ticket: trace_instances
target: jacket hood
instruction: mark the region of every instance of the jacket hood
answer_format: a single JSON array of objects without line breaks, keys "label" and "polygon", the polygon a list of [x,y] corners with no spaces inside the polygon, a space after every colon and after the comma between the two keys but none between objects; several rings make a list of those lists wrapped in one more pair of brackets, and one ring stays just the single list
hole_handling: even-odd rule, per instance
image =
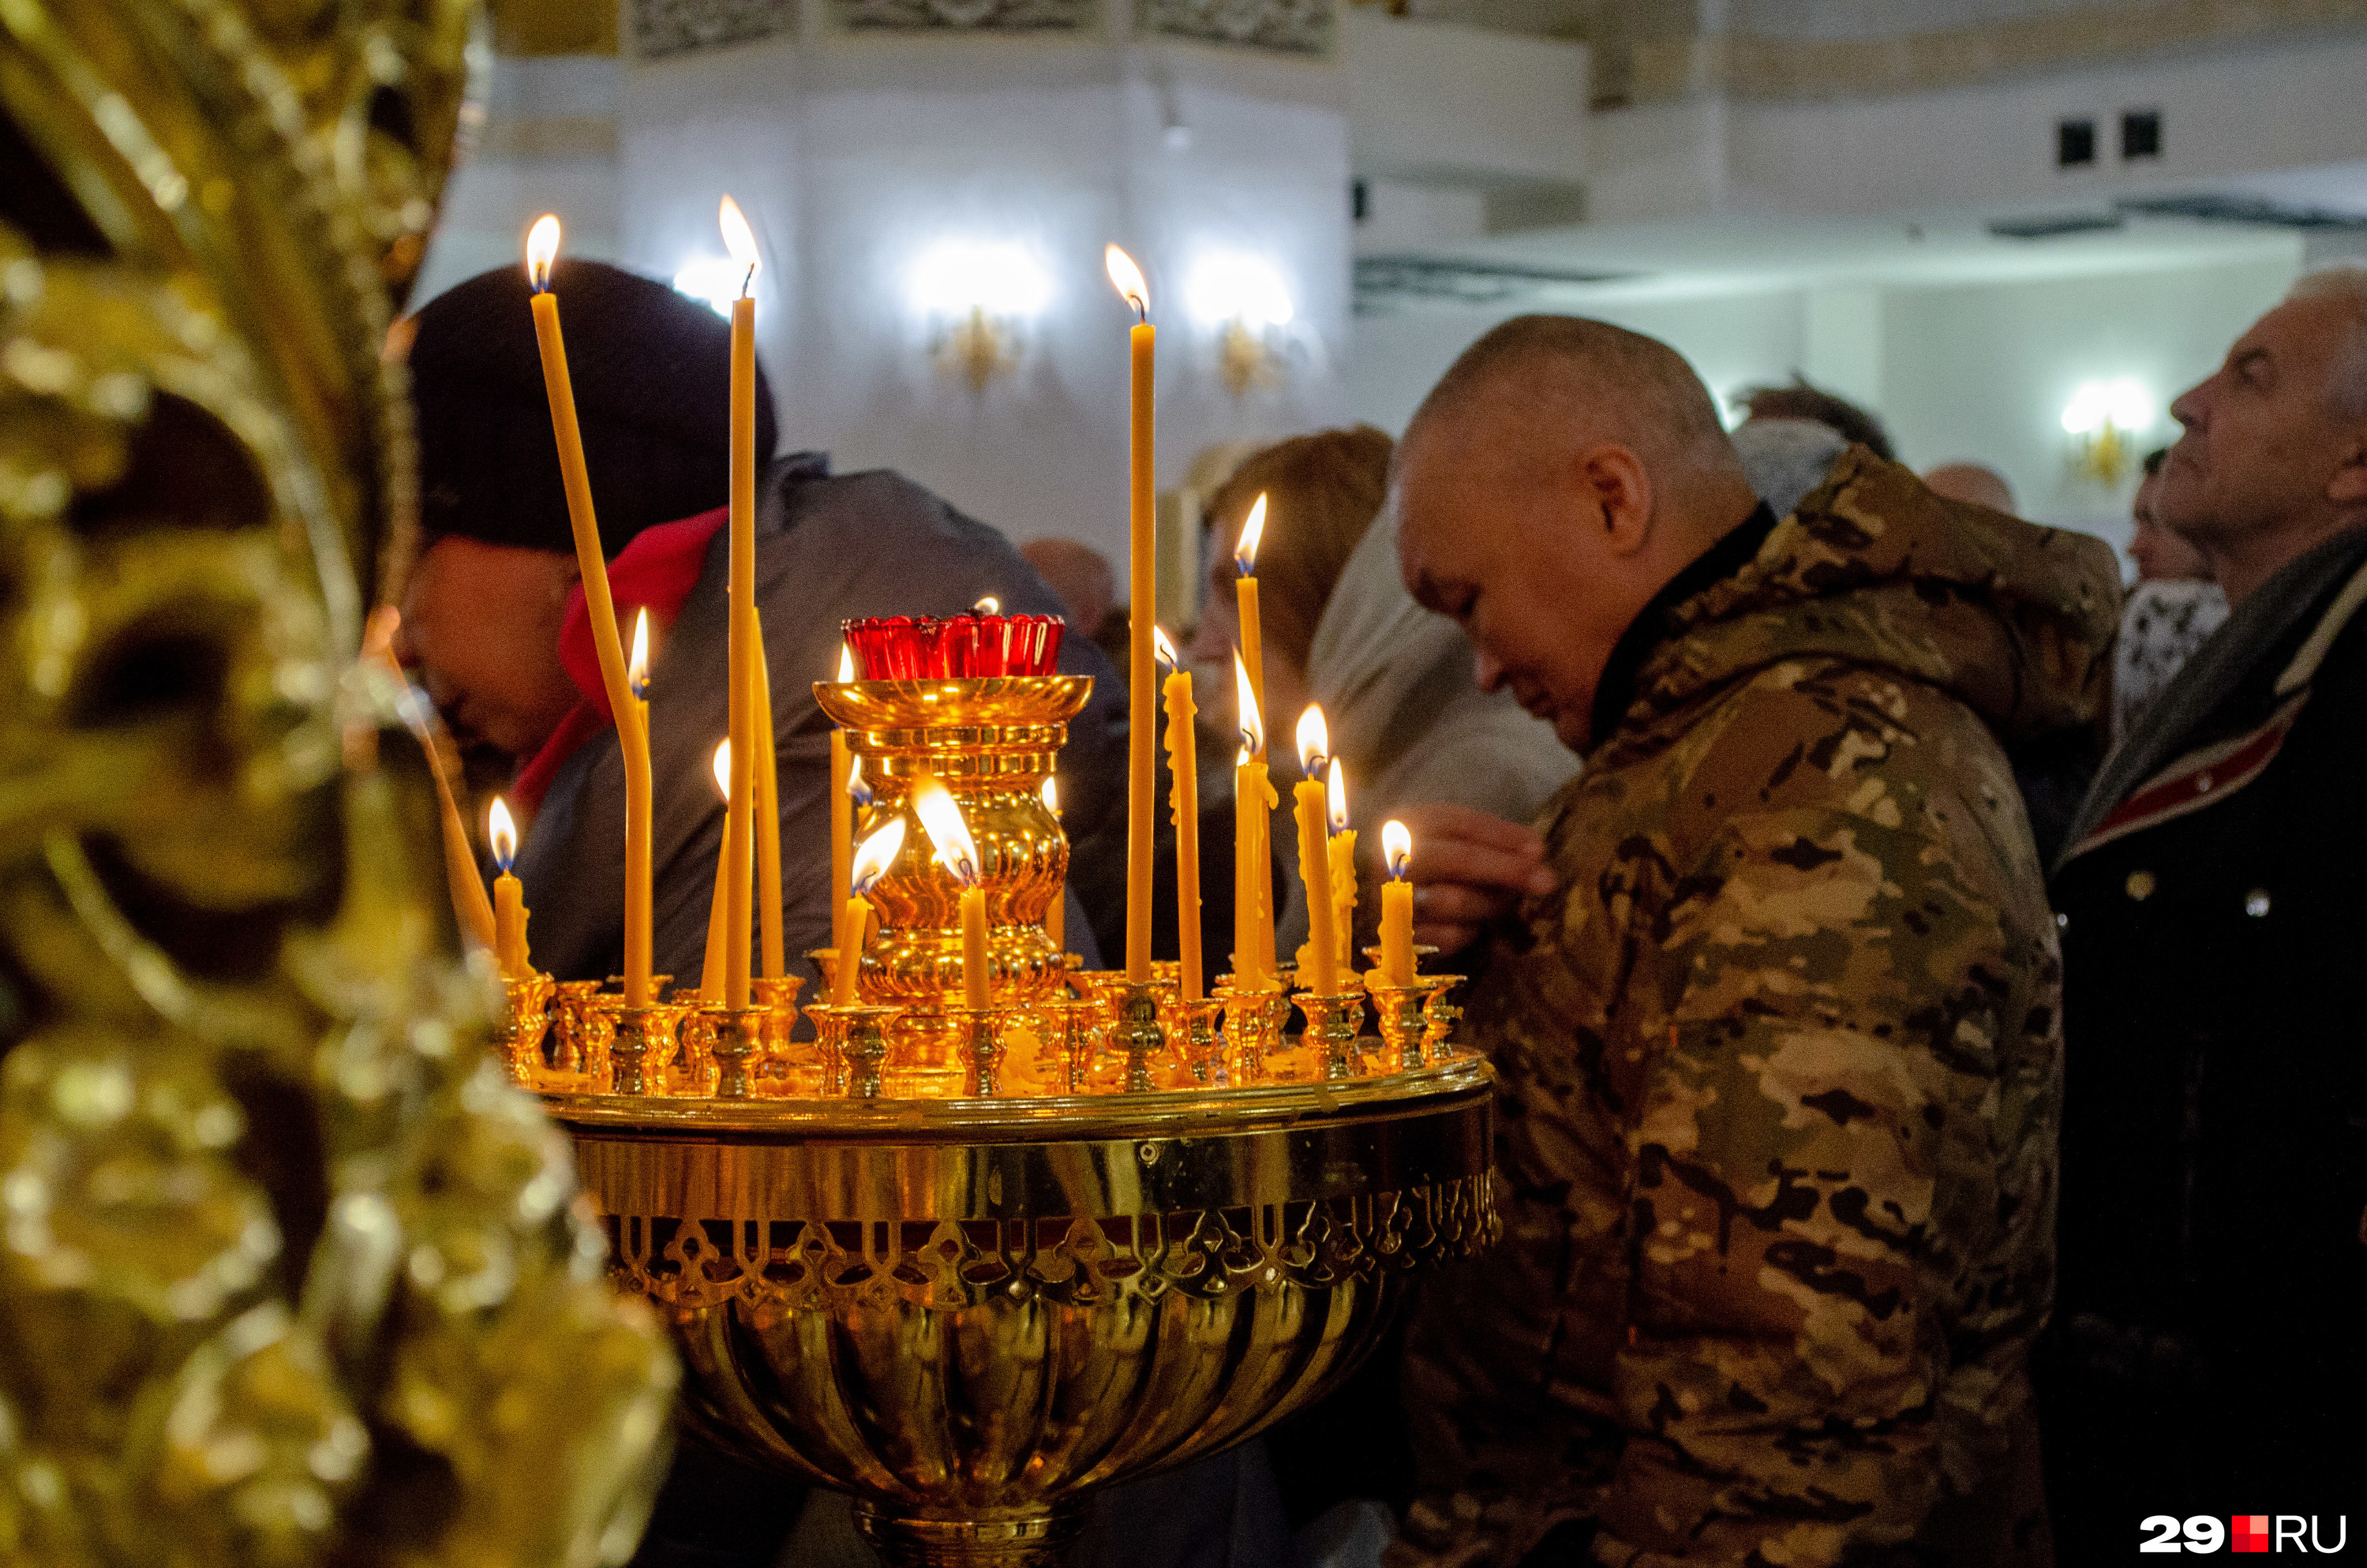
[{"label": "jacket hood", "polygon": [[1883,461],[1860,446],[1844,454],[1741,570],[1669,609],[1669,636],[1644,660],[1622,728],[1639,728],[1761,667],[1807,656],[1894,669],[1905,677],[1942,688],[1978,713],[2005,741],[2019,741],[2095,722],[2101,714],[2120,598],[2118,566],[2109,546],[2093,536],[2033,525],[1982,507],[1937,497],[1907,468]]}]

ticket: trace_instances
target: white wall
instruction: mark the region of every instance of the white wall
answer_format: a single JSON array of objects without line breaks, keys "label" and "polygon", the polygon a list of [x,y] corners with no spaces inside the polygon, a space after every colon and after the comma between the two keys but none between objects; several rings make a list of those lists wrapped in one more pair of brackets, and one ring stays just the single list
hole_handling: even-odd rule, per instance
[{"label": "white wall", "polygon": [[[1920,468],[1959,458],[1986,462],[2008,477],[2027,517],[2125,541],[2132,481],[2109,491],[2074,477],[2059,416],[2079,382],[2133,376],[2149,387],[2162,413],[2145,438],[2150,446],[2174,438],[2168,402],[2217,365],[2234,337],[2284,293],[2300,264],[2298,241],[2284,257],[2006,284],[1915,288],[1798,288],[1646,302],[1564,303],[1551,308],[1599,317],[1660,338],[1682,351],[1721,398],[1753,381],[1785,381],[1795,368],[1831,378],[1844,392],[1880,389],[1871,401],[1890,430],[1904,460]],[[1459,351],[1512,310],[1408,310],[1359,319],[1348,394],[1354,415],[1396,433]],[[1874,379],[1852,386],[1833,372],[1848,365]]]}]

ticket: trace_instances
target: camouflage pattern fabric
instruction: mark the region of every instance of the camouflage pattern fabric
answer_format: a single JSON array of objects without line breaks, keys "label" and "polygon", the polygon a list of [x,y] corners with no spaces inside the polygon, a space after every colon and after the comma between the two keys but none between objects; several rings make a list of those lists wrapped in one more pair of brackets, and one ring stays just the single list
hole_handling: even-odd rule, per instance
[{"label": "camouflage pattern fabric", "polygon": [[2051,1302],[2061,1043],[2057,933],[2001,737],[2026,738],[2096,719],[2119,590],[2105,546],[1933,497],[1909,472],[1857,449],[1772,532],[1750,565],[1661,614],[1668,635],[1640,666],[1633,704],[1542,821],[1562,891],[1525,910],[1524,942],[1501,950],[1472,1007],[1473,1031],[1501,1075],[1499,1160],[1508,1232],[1499,1253],[1427,1290],[1409,1337],[1407,1397],[1424,1476],[1391,1564],[1519,1564],[1559,1524],[1539,1563],[1591,1531],[1595,1560],[1610,1564],[2027,1563],[2047,1557],[2025,1358]]}]

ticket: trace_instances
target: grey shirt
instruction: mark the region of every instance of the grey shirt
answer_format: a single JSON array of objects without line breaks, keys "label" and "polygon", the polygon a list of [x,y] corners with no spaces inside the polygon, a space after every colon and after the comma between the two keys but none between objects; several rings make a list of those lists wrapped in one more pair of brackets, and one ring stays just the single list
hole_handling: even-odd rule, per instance
[{"label": "grey shirt", "polygon": [[[811,684],[835,678],[844,619],[887,615],[955,615],[991,593],[1008,613],[1059,615],[1062,604],[1002,535],[889,470],[831,477],[824,457],[806,453],[776,460],[761,478],[755,529],[757,584],[774,710],[781,818],[783,935],[792,972],[814,978],[805,950],[828,945],[831,921],[829,735]],[[653,957],[655,970],[694,987],[701,975],[725,810],[710,773],[713,750],[727,732],[728,530],[717,531],[699,579],[655,651],[649,685],[652,777]],[[560,768],[515,865],[531,916],[537,964],[560,978],[606,978],[622,967],[623,789],[621,750],[612,728],[578,749]],[[1127,722],[1121,681],[1090,639],[1064,637],[1060,670],[1096,680],[1058,765],[1064,824],[1072,843],[1069,942],[1091,963],[1123,926]]]}]

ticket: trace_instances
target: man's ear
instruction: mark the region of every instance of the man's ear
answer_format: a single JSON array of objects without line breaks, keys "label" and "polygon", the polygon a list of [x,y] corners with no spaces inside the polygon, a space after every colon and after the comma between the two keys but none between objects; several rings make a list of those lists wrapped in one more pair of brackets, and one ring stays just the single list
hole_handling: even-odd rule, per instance
[{"label": "man's ear", "polygon": [[2362,423],[2351,431],[2347,448],[2327,486],[2327,498],[2337,505],[2347,509],[2367,506],[2367,423]]},{"label": "man's ear", "polygon": [[1613,556],[1628,558],[1643,548],[1650,536],[1654,498],[1650,477],[1641,459],[1632,450],[1617,445],[1603,445],[1582,452],[1576,460],[1577,476],[1583,501]]}]

